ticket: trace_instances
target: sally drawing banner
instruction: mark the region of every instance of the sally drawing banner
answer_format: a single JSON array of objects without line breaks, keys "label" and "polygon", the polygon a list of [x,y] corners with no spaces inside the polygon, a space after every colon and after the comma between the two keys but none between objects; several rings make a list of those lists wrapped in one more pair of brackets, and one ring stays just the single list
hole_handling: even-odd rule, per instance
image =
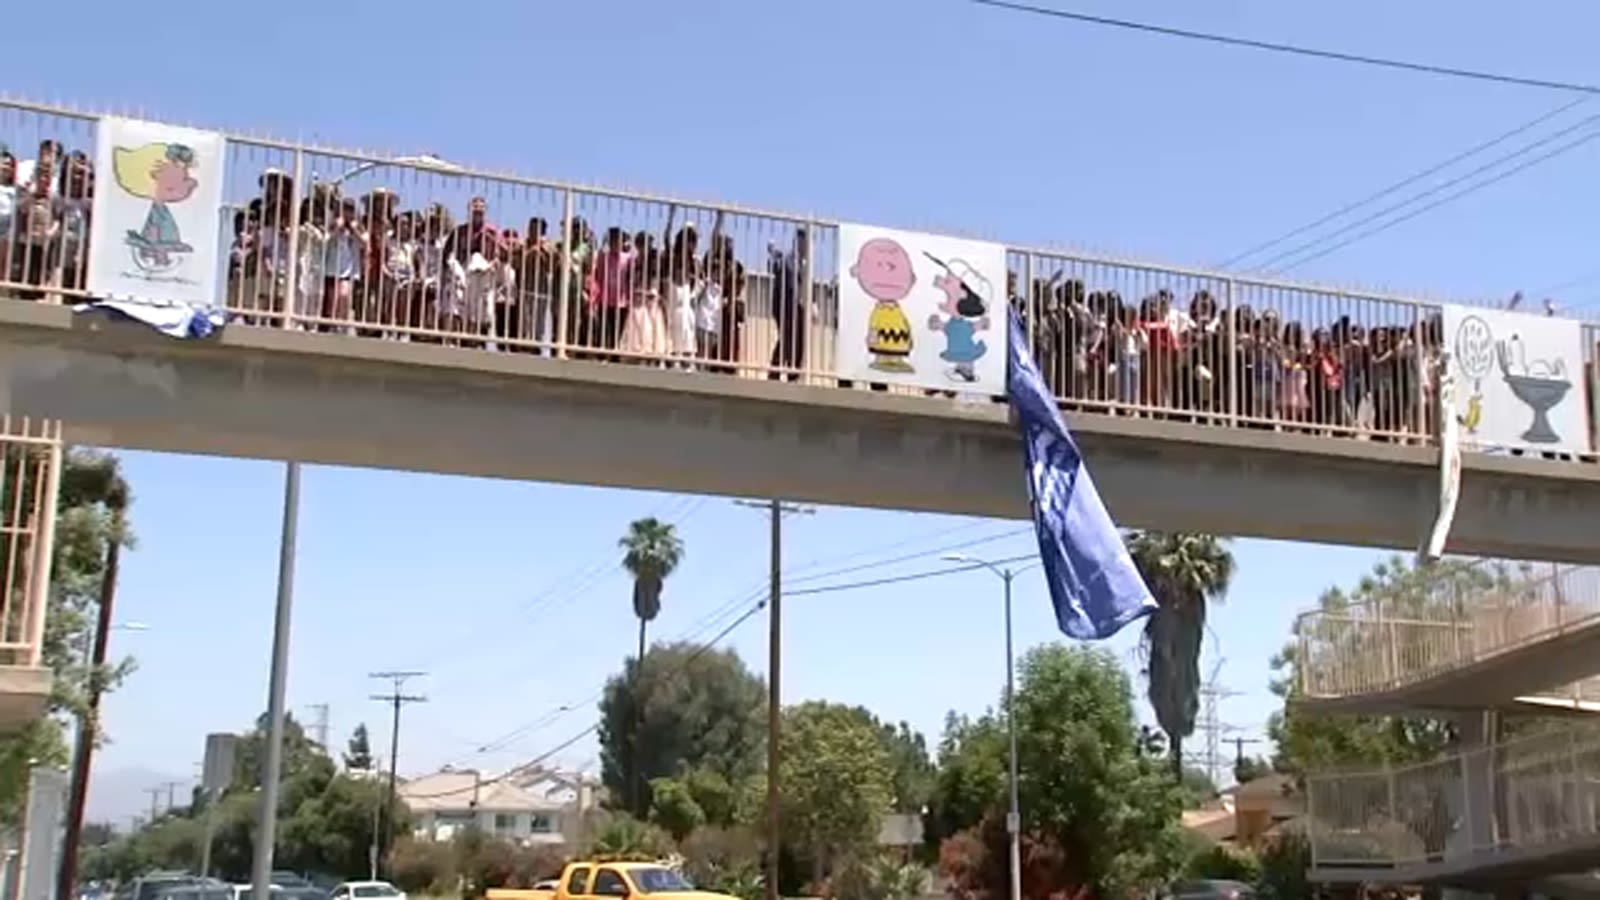
[{"label": "sally drawing banner", "polygon": [[163,306],[208,306],[214,304],[221,240],[218,224],[224,177],[225,140],[218,134],[135,120],[104,118],[99,120],[96,159],[97,181],[93,205],[87,287],[91,296]]}]

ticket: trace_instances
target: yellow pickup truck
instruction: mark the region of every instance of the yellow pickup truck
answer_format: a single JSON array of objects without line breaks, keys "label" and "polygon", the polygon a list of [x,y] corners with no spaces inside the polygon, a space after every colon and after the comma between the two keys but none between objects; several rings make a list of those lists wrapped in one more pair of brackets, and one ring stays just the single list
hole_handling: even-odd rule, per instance
[{"label": "yellow pickup truck", "polygon": [[602,898],[627,898],[631,900],[738,900],[728,895],[698,890],[679,871],[660,864],[651,862],[605,862],[581,861],[567,864],[555,886],[526,889],[491,888],[486,893],[486,900],[598,900]]}]

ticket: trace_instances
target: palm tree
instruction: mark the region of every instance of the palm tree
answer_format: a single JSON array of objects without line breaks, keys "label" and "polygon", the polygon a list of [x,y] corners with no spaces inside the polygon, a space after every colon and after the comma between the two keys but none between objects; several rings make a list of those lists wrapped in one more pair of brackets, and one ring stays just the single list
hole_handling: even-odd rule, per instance
[{"label": "palm tree", "polygon": [[638,646],[638,664],[642,665],[646,647],[647,625],[660,613],[663,582],[676,570],[684,555],[684,546],[671,523],[649,517],[631,522],[625,536],[619,540],[619,546],[624,552],[622,567],[634,577],[633,596],[633,609],[639,621]]},{"label": "palm tree", "polygon": [[1142,640],[1148,661],[1148,697],[1159,724],[1168,737],[1174,775],[1181,783],[1183,769],[1182,740],[1194,732],[1201,689],[1199,663],[1209,601],[1221,601],[1230,586],[1236,564],[1223,539],[1202,534],[1140,531],[1129,534],[1126,539],[1130,554],[1159,606],[1147,620]]},{"label": "palm tree", "polygon": [[[633,608],[639,622],[637,655],[634,673],[634,702],[636,709],[642,712],[642,703],[639,696],[645,654],[648,624],[660,613],[663,584],[683,559],[684,547],[672,524],[650,517],[631,522],[628,531],[618,542],[624,553],[622,565],[633,577]],[[637,815],[644,814],[637,739],[638,725],[636,721],[630,764],[630,809]]]}]

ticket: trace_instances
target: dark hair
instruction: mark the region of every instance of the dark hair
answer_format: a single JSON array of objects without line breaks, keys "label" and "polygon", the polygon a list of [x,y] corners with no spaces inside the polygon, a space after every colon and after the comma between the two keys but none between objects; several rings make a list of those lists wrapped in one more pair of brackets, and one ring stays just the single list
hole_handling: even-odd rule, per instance
[{"label": "dark hair", "polygon": [[961,295],[956,304],[956,311],[960,316],[968,318],[979,318],[987,312],[987,306],[983,298],[971,289],[963,280],[960,282],[962,290]]}]

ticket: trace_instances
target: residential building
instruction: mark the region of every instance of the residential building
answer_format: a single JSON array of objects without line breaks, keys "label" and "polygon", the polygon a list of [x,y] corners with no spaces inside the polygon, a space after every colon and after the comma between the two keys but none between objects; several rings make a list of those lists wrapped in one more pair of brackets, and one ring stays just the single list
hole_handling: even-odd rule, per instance
[{"label": "residential building", "polygon": [[398,796],[411,810],[415,837],[426,840],[448,840],[461,830],[476,825],[482,832],[524,844],[572,845],[580,842],[596,804],[597,782],[592,776],[549,769],[536,769],[500,777],[486,777],[476,770],[447,768],[431,774],[407,780],[398,786]]}]

